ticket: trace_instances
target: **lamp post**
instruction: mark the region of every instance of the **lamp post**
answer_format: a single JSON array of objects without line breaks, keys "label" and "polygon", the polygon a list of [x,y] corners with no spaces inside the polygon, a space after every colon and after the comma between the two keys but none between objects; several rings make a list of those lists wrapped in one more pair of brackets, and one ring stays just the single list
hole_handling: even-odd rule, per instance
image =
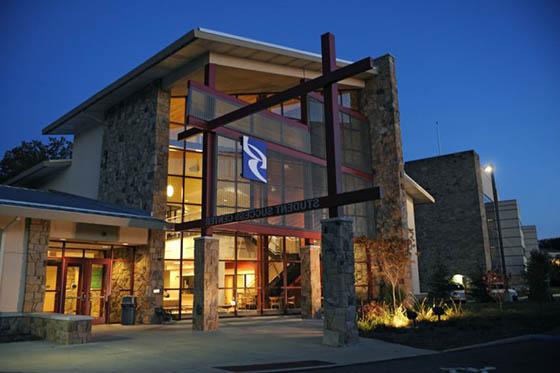
[{"label": "lamp post", "polygon": [[503,243],[501,227],[500,215],[499,208],[499,203],[496,184],[495,177],[494,167],[489,164],[484,169],[485,172],[491,176],[492,191],[493,195],[493,200],[495,212],[495,217],[497,224],[498,238],[499,250],[500,248],[501,262],[502,274],[504,277],[504,284],[505,296],[507,296],[508,288],[508,282]]}]

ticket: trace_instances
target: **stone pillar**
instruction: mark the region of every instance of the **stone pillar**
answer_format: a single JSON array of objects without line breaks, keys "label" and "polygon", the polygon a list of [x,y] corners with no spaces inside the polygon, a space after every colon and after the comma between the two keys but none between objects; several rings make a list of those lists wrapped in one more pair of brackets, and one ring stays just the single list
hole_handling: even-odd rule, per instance
[{"label": "stone pillar", "polygon": [[[374,201],[375,212],[374,216],[376,237],[380,239],[409,239],[410,233],[408,225],[403,154],[395,60],[393,56],[388,54],[378,58],[374,61],[378,74],[367,81],[361,95],[360,105],[361,111],[368,119],[370,130],[370,140],[372,159],[372,164],[375,173],[374,184],[384,190],[382,199]],[[412,290],[411,270],[403,280],[407,293]]]},{"label": "stone pillar", "polygon": [[[161,318],[156,315],[155,308],[162,307],[163,297],[162,291],[163,287],[163,273],[164,265],[163,261],[165,244],[164,239],[165,232],[157,230],[150,230],[149,234],[148,245],[136,248],[134,262],[134,285],[133,294],[137,297],[136,316],[136,322],[146,324],[162,322]],[[154,289],[159,289],[159,293],[154,293]]]},{"label": "stone pillar", "polygon": [[308,245],[301,248],[301,314],[302,318],[317,319],[321,319],[321,290],[320,267],[320,246],[314,245]]},{"label": "stone pillar", "polygon": [[43,308],[45,284],[47,253],[50,229],[50,221],[39,219],[30,219],[26,220],[27,240],[26,273],[25,278],[25,289],[23,307],[23,312],[42,312]]},{"label": "stone pillar", "polygon": [[194,260],[194,271],[195,275],[194,282],[193,326],[193,330],[210,331],[218,329],[219,324],[218,313],[218,292],[219,258],[219,239],[211,237],[199,237],[194,239],[195,243]]},{"label": "stone pillar", "polygon": [[[170,92],[162,88],[160,81],[156,81],[139,90],[108,109],[105,113],[101,164],[100,171],[98,200],[105,201],[150,212],[153,217],[165,220],[167,175],[168,169]],[[150,230],[148,244],[137,247],[134,263],[134,285],[133,294],[137,296],[137,322],[146,323],[156,323],[161,321],[155,314],[154,309],[162,306],[163,270],[163,262],[165,239],[164,231]],[[160,289],[159,293],[154,294],[153,289]]]},{"label": "stone pillar", "polygon": [[356,321],[356,303],[354,269],[354,258],[352,224],[352,220],[348,218],[334,218],[322,220],[321,257],[323,268],[323,287],[324,309],[323,344],[334,346],[343,346],[358,342],[358,333]]}]

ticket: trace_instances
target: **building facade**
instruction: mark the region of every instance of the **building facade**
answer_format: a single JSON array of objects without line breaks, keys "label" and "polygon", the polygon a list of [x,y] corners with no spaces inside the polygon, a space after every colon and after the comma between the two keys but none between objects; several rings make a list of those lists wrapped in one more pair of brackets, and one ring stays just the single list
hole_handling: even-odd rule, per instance
[{"label": "building facade", "polygon": [[[138,322],[157,322],[157,309],[162,309],[179,319],[192,315],[194,293],[194,243],[201,231],[175,231],[173,225],[200,219],[203,195],[202,176],[203,147],[201,135],[178,142],[177,135],[197,120],[207,121],[321,74],[321,56],[198,28],[195,29],[42,130],[45,135],[74,135],[73,161],[46,162],[9,181],[11,187],[47,190],[47,200],[60,192],[79,196],[78,206],[99,202],[108,208],[122,207],[148,221],[138,232],[138,237],[122,238],[119,233],[129,227],[91,221],[86,229],[73,217],[56,216],[36,222],[37,211],[28,212],[0,210],[2,216],[15,219],[22,230],[19,256],[21,269],[40,253],[40,275],[31,281],[20,279],[25,285],[15,298],[28,298],[30,293],[41,301],[33,310],[67,313],[88,313],[97,308],[100,322],[118,322],[122,295],[132,294],[137,297]],[[314,92],[217,129],[217,157],[214,214],[220,215],[326,195],[325,127],[322,92]],[[385,191],[381,200],[344,206],[344,214],[353,220],[354,237],[406,238],[414,224],[414,204],[434,202],[432,197],[404,172],[394,57],[388,55],[375,59],[375,69],[338,82],[343,156],[343,191],[352,191],[376,185]],[[320,240],[320,221],[327,216],[326,211],[320,210],[216,226],[212,235],[219,240],[218,289],[218,313],[227,316],[297,313],[311,314],[308,288],[320,269],[317,261],[308,259]],[[267,184],[242,177],[242,135],[263,141],[268,149]],[[372,284],[364,252],[355,251],[357,296],[366,302]],[[409,291],[419,290],[417,268],[414,264],[405,283]],[[0,304],[3,310],[27,310],[14,301]],[[10,274],[3,275],[1,286],[6,286]],[[31,244],[38,230],[40,245]],[[215,74],[210,84],[209,65]],[[337,61],[340,68],[349,62]],[[48,209],[47,202],[37,209]]]},{"label": "building facade", "polygon": [[420,284],[422,292],[429,292],[434,271],[440,262],[452,276],[456,274],[476,278],[492,268],[490,239],[488,234],[487,215],[485,208],[485,195],[479,157],[474,150],[406,162],[405,167],[407,173],[424,187],[435,199],[435,204],[418,206],[416,210],[416,233],[419,256],[419,268]]}]

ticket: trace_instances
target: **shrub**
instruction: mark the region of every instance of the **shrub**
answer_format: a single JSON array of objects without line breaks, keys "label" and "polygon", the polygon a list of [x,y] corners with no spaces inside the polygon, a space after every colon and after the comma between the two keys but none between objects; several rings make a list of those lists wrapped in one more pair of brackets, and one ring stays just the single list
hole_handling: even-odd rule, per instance
[{"label": "shrub", "polygon": [[532,250],[530,258],[527,267],[526,277],[528,282],[529,290],[529,299],[542,302],[551,300],[550,281],[550,272],[551,268],[550,259],[546,253],[536,250]]},{"label": "shrub", "polygon": [[438,261],[435,266],[435,269],[430,278],[429,288],[430,286],[429,296],[436,301],[438,301],[449,298],[449,276],[447,268],[441,261]]}]

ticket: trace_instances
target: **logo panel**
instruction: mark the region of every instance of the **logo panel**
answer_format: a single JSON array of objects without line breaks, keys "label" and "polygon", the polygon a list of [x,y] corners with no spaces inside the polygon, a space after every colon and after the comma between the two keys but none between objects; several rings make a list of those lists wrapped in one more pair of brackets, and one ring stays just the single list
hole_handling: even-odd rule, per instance
[{"label": "logo panel", "polygon": [[242,177],[247,179],[265,183],[267,183],[267,145],[265,142],[246,136],[242,136],[242,149],[243,153],[242,162]]}]

